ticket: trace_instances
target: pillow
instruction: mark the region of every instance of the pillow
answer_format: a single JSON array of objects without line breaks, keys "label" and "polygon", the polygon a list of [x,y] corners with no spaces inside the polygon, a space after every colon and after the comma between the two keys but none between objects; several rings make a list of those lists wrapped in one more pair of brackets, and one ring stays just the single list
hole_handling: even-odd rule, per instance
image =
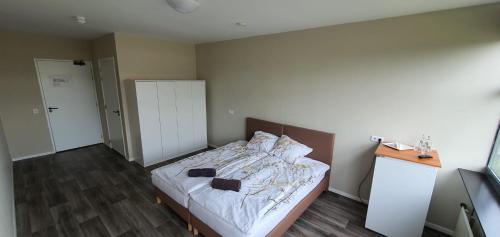
[{"label": "pillow", "polygon": [[275,147],[271,150],[270,154],[279,157],[283,159],[288,163],[294,164],[298,158],[303,157],[312,152],[314,150],[307,146],[296,141],[285,135],[282,135],[276,143]]},{"label": "pillow", "polygon": [[274,146],[279,137],[276,136],[272,134],[260,131],[256,131],[253,136],[251,140],[247,143],[246,147],[249,149],[264,152],[269,152]]}]

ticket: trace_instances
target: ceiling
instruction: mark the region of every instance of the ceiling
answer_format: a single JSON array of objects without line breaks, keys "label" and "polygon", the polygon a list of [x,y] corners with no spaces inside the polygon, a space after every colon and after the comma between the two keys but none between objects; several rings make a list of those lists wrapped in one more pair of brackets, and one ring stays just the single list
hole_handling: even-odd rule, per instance
[{"label": "ceiling", "polygon": [[[311,28],[317,27],[384,18],[497,2],[499,0],[201,0],[202,4],[196,11],[189,14],[178,13],[167,5],[166,0],[0,0],[0,29],[19,31],[45,33],[76,38],[90,39],[98,37],[111,32],[124,32],[149,35],[174,40],[198,43],[231,39]],[[87,24],[80,25],[71,20],[74,15],[81,15],[87,17]],[[236,26],[237,21],[247,23],[246,27]]]}]

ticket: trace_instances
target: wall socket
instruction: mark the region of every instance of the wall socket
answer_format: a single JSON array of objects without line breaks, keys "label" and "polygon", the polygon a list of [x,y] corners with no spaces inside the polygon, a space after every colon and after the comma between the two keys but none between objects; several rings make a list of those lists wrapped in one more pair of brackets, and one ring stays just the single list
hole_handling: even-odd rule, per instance
[{"label": "wall socket", "polygon": [[375,135],[373,135],[370,137],[370,141],[375,142],[380,142],[378,141],[382,142],[384,141],[384,137]]}]

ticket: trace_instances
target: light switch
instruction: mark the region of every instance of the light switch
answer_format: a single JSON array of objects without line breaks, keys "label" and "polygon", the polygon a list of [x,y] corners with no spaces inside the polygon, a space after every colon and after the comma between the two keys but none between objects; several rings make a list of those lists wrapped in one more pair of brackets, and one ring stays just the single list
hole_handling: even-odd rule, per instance
[{"label": "light switch", "polygon": [[228,112],[229,114],[234,115],[235,111],[233,109],[229,109]]},{"label": "light switch", "polygon": [[40,113],[39,109],[37,108],[33,108],[32,112],[33,112],[34,115],[36,115]]}]

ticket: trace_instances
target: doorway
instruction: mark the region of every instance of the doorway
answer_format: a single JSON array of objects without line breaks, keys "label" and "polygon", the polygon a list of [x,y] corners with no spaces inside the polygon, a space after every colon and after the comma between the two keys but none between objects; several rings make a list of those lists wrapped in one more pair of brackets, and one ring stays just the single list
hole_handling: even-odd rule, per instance
[{"label": "doorway", "polygon": [[36,66],[50,132],[55,152],[57,152],[95,144],[102,143],[102,133],[95,87],[92,74],[92,67],[90,61],[53,60],[45,59],[35,59],[35,66]]},{"label": "doorway", "polygon": [[118,82],[116,74],[114,58],[103,58],[98,60],[99,72],[101,85],[103,93],[104,101],[104,105],[109,137],[110,147],[125,157],[125,148],[123,136],[121,107],[120,107],[118,89]]}]

